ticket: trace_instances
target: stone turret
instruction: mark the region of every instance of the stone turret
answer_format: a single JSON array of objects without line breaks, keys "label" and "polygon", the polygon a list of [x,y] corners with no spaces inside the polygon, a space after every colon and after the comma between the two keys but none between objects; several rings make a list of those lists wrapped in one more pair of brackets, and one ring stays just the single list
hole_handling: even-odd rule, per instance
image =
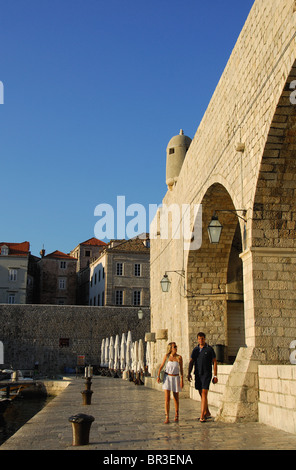
[{"label": "stone turret", "polygon": [[178,179],[179,174],[188,149],[191,143],[191,139],[187,136],[185,136],[183,131],[181,128],[179,135],[173,137],[169,142],[167,147],[166,174],[166,182],[168,189],[172,190]]}]

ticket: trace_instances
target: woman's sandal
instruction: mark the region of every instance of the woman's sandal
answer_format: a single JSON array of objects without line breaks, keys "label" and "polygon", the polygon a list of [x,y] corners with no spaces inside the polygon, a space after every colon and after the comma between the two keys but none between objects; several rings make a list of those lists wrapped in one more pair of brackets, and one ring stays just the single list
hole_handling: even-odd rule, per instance
[{"label": "woman's sandal", "polygon": [[[205,415],[204,418],[206,420],[211,419],[212,418],[211,414],[207,414],[209,415]],[[203,417],[198,417],[198,420],[201,420],[202,418]],[[203,420],[202,422],[204,422]]]},{"label": "woman's sandal", "polygon": [[174,421],[177,422],[179,421],[179,416],[177,412],[175,415]]},{"label": "woman's sandal", "polygon": [[169,417],[170,416],[166,415],[166,420],[165,418],[164,424],[168,424],[169,422]]},{"label": "woman's sandal", "polygon": [[200,418],[200,422],[203,423],[207,422],[206,421],[206,419],[204,418]]}]

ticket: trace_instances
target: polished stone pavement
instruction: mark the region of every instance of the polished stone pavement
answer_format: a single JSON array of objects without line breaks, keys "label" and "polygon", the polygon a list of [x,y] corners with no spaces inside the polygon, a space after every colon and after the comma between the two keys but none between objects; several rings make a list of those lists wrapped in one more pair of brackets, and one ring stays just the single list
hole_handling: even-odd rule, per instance
[{"label": "polished stone pavement", "polygon": [[[0,450],[91,450],[116,451],[164,451],[231,450],[296,450],[296,436],[259,423],[237,423],[233,424],[217,422],[213,419],[201,424],[198,419],[200,407],[199,403],[188,398],[181,398],[180,403],[180,419],[178,423],[174,423],[174,407],[171,399],[171,422],[164,425],[164,393],[117,378],[94,376],[92,380],[91,389],[93,393],[90,405],[83,405],[81,391],[85,389],[84,380],[80,378],[73,378],[70,385],[1,446]],[[70,417],[79,413],[90,415],[95,418],[90,428],[89,444],[81,446],[72,446],[72,425],[69,421]]]}]

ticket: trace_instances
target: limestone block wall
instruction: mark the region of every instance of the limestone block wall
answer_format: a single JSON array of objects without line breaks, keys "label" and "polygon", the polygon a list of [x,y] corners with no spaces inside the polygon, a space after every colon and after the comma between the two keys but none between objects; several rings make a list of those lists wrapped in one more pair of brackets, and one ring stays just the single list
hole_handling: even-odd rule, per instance
[{"label": "limestone block wall", "polygon": [[272,426],[290,433],[296,433],[296,369],[295,365],[259,365],[259,421],[264,424]]},{"label": "limestone block wall", "polygon": [[[296,289],[295,279],[296,261],[296,248],[284,248],[272,249],[263,247],[261,248],[254,247],[243,255],[244,258],[252,259],[252,264],[245,270],[248,278],[252,277],[252,282],[245,284],[245,302],[249,304],[253,305],[256,316],[250,315],[245,319],[246,329],[248,332],[249,344],[252,343],[265,353],[265,362],[272,363],[289,363],[289,345],[296,337],[296,322],[295,311]],[[243,265],[247,267],[247,262]]]},{"label": "limestone block wall", "polygon": [[[296,369],[295,365],[258,365],[259,389],[258,420],[260,423],[277,428],[290,433],[296,433]],[[226,385],[232,366],[223,365],[219,365],[218,370],[219,382],[215,385],[211,385],[208,396],[209,407],[213,416],[216,416],[217,411],[220,407],[225,390]],[[194,387],[193,381],[190,388],[190,398],[200,403],[200,396],[198,392]]]},{"label": "limestone block wall", "polygon": [[110,307],[96,307],[45,305],[4,305],[0,306],[0,337],[4,347],[4,358],[5,364],[16,369],[33,369],[35,362],[39,361],[39,369],[41,374],[54,374],[63,373],[65,367],[76,368],[78,355],[85,355],[86,364],[100,365],[101,351],[101,344],[103,339],[118,334],[121,340],[122,333],[126,334],[131,331],[133,341],[145,338],[145,333],[150,329],[150,315],[149,308],[143,307],[144,316],[142,320],[138,320],[138,308]]}]

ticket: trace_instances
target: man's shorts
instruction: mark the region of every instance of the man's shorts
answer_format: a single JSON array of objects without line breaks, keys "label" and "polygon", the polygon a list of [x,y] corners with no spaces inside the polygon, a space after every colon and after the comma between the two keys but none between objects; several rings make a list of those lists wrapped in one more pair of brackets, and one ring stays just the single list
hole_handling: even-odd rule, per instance
[{"label": "man's shorts", "polygon": [[204,389],[208,390],[209,388],[212,376],[211,373],[209,376],[208,374],[204,375],[200,375],[196,374],[195,377],[195,388],[196,390],[200,390]]}]

